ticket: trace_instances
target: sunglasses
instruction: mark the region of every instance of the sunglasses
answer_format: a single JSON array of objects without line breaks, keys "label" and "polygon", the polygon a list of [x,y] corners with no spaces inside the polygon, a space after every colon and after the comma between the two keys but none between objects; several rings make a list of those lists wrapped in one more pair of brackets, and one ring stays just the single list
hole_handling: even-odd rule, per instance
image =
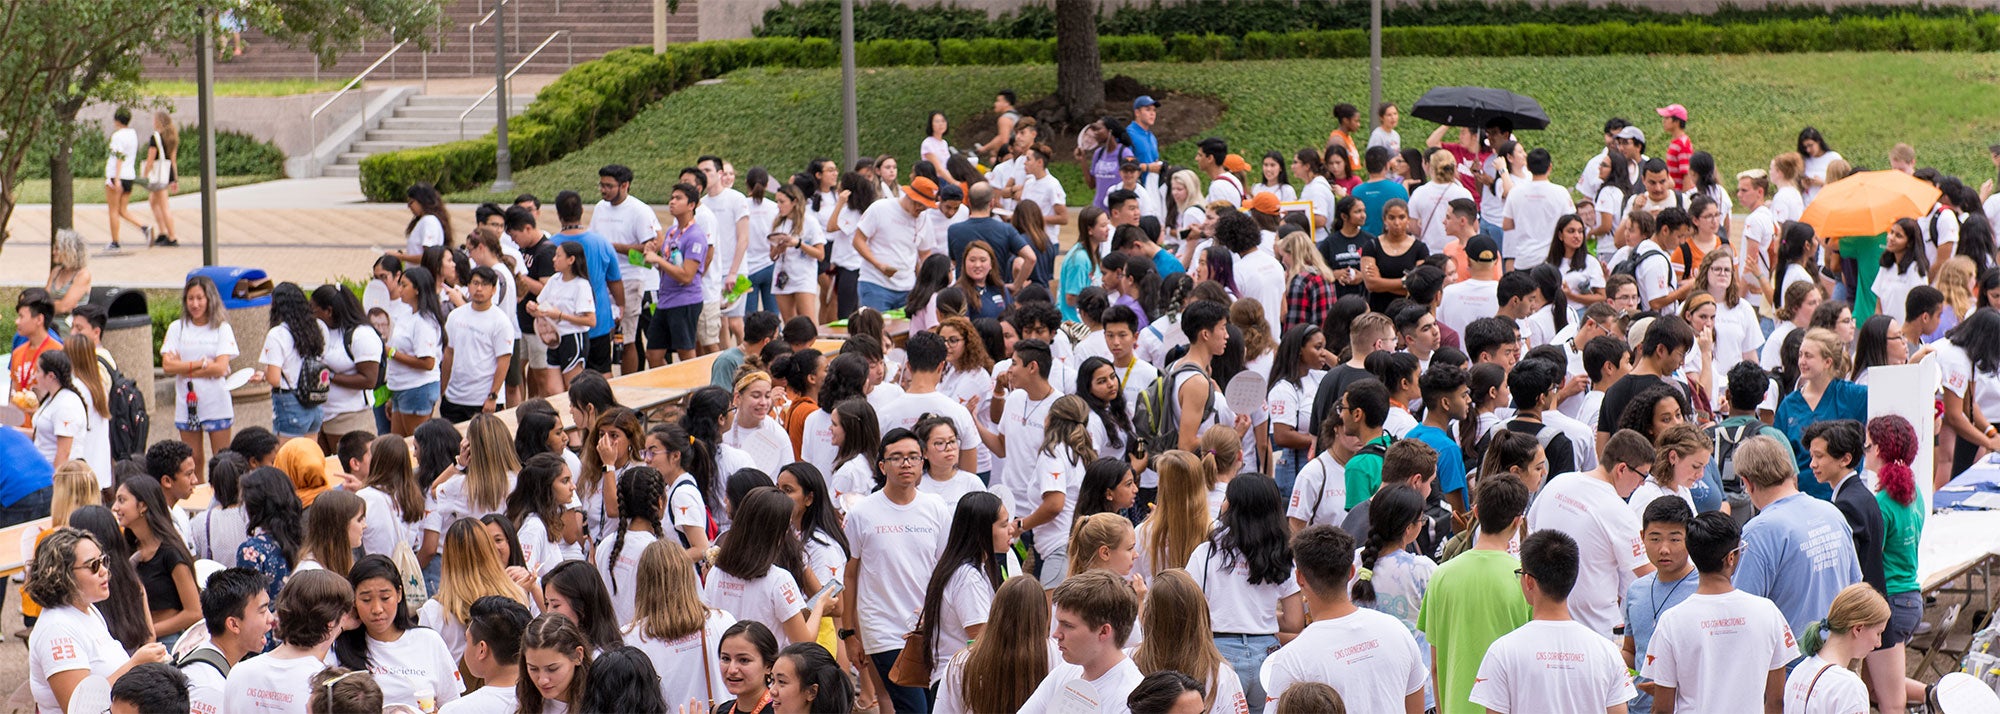
[{"label": "sunglasses", "polygon": [[84,570],[93,575],[101,575],[105,571],[106,563],[105,557],[100,555],[99,557],[76,564],[73,568],[75,570]]}]

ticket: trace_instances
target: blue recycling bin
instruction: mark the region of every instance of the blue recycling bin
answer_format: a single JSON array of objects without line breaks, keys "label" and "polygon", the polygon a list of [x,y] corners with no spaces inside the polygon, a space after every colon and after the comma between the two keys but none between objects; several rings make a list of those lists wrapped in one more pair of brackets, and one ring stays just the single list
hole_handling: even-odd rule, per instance
[{"label": "blue recycling bin", "polygon": [[271,282],[266,272],[255,268],[230,266],[208,266],[194,269],[187,274],[189,279],[199,276],[211,278],[223,299],[224,307],[229,310],[256,307],[266,307],[270,305]]}]

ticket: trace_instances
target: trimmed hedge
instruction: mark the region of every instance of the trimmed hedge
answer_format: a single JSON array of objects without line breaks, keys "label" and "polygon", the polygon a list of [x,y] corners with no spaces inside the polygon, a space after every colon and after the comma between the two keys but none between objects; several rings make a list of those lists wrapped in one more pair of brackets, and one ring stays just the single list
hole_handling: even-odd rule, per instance
[{"label": "trimmed hedge", "polygon": [[[1713,53],[1732,54],[1849,51],[2000,51],[2000,15],[1982,15],[1975,18],[1874,17],[1825,18],[1721,26],[1702,23],[1472,26],[1468,27],[1389,27],[1383,32],[1384,55],[1469,57]],[[678,44],[657,56],[644,47],[627,48],[576,66],[542,91],[523,114],[510,120],[510,149],[516,169],[546,164],[618,128],[661,97],[697,81],[747,67],[825,68],[838,65],[838,45],[824,38],[772,37]],[[1100,36],[1100,56],[1107,62],[1365,58],[1369,42],[1363,30],[1315,30],[1278,33],[1252,32],[1244,35]],[[362,189],[371,201],[398,202],[409,185],[426,181],[444,192],[461,191],[493,180],[496,140],[491,137],[374,155],[361,161]],[[1053,63],[1053,39],[876,40],[856,44],[858,66],[1003,65]]]}]

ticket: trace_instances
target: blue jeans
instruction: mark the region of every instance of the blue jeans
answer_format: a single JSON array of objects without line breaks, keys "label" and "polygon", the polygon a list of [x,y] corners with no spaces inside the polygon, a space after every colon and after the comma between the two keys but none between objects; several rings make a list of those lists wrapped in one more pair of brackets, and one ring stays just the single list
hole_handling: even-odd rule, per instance
[{"label": "blue jeans", "polygon": [[273,431],[281,438],[308,436],[316,435],[323,423],[321,406],[305,407],[298,400],[294,391],[274,390],[271,395],[273,414]]},{"label": "blue jeans", "polygon": [[1500,225],[1486,222],[1481,220],[1479,224],[1481,234],[1486,236],[1491,239],[1498,245],[1504,248],[1504,232]]},{"label": "blue jeans", "polygon": [[773,290],[773,284],[775,264],[749,274],[752,290],[744,297],[746,310],[750,312],[779,312]]},{"label": "blue jeans", "polygon": [[894,711],[898,714],[927,714],[930,710],[928,690],[924,688],[906,687],[889,682],[889,673],[901,651],[901,649],[868,655],[884,683],[886,693],[893,703]]},{"label": "blue jeans", "polygon": [[51,515],[52,486],[45,487],[24,495],[12,504],[0,506],[0,528],[19,524]]},{"label": "blue jeans", "polygon": [[1251,714],[1259,714],[1263,711],[1266,694],[1259,675],[1263,662],[1278,645],[1276,635],[1247,635],[1215,633],[1214,640],[1216,647],[1239,676]]},{"label": "blue jeans", "polygon": [[863,281],[858,284],[858,299],[859,305],[872,308],[881,311],[904,307],[907,301],[908,291],[898,291],[873,283]]},{"label": "blue jeans", "polygon": [[1274,450],[1274,456],[1277,462],[1274,468],[1274,480],[1281,492],[1281,497],[1288,502],[1302,463],[1308,458],[1303,451],[1279,447]]}]

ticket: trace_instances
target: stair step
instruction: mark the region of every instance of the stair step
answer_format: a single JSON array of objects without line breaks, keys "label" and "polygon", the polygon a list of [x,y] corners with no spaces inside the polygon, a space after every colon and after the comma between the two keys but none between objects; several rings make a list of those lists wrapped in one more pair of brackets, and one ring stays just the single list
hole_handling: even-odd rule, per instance
[{"label": "stair step", "polygon": [[360,170],[358,164],[335,164],[324,167],[322,171],[322,176],[327,177],[360,177]]},{"label": "stair step", "polygon": [[363,159],[373,154],[361,152],[343,152],[336,157],[336,165],[357,165]]},{"label": "stair step", "polygon": [[[411,97],[410,101],[406,106],[413,108],[449,108],[462,109],[469,104],[480,99],[477,95],[457,96],[440,96],[418,95]],[[510,95],[512,102],[519,103],[532,98],[532,95]],[[480,101],[482,105],[491,105],[495,100],[490,96]]]},{"label": "stair step", "polygon": [[[391,116],[383,119],[379,128],[383,130],[404,130],[457,132],[460,123],[454,119],[419,117]],[[487,116],[491,114],[489,109]],[[472,117],[468,116],[468,122]]]},{"label": "stair step", "polygon": [[[357,142],[351,147],[353,151],[370,154],[431,146],[437,142],[405,141],[385,141],[366,140]],[[471,138],[470,133],[467,138]]]},{"label": "stair step", "polygon": [[[458,140],[461,133],[455,128],[448,131],[424,130],[369,130],[365,136],[365,141],[410,142],[432,144]],[[465,129],[465,137],[470,138],[491,126],[491,119],[484,123],[474,121],[469,116]]]},{"label": "stair step", "polygon": [[[407,119],[456,121],[465,110],[468,101],[454,106],[418,107],[404,107],[397,110],[393,116],[397,118]],[[490,102],[481,105],[466,117],[483,114],[490,117],[494,110]],[[524,112],[528,101],[510,102],[509,110],[511,115],[517,115]]]}]

